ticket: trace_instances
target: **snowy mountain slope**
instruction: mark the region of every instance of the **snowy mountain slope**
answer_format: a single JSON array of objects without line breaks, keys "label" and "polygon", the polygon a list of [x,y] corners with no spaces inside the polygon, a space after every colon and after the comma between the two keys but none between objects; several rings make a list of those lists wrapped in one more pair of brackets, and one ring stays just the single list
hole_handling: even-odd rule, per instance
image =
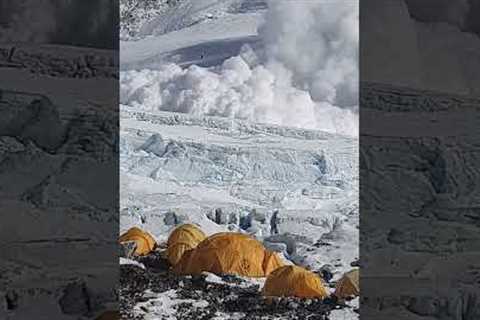
[{"label": "snowy mountain slope", "polygon": [[[302,265],[321,274],[322,268],[332,271],[334,281],[358,262],[358,151],[356,134],[355,85],[356,71],[355,42],[355,0],[340,9],[327,3],[325,8],[309,1],[301,1],[297,8],[293,2],[268,2],[275,8],[270,11],[265,1],[206,0],[196,1],[184,0],[138,28],[142,39],[121,42],[120,202],[120,233],[135,225],[150,231],[162,245],[175,225],[187,222],[198,223],[207,234],[223,231],[247,232],[282,255],[285,262]],[[250,279],[242,279],[248,298],[259,306],[256,314],[241,312],[242,302],[239,283],[228,283],[209,291],[202,287],[212,285],[201,281],[194,297],[189,293],[190,280],[174,277],[155,255],[143,259],[146,269],[134,271],[122,265],[125,281],[122,287],[126,313],[146,319],[160,315],[160,310],[168,309],[165,319],[206,317],[210,319],[260,319],[262,315],[269,319],[290,318],[330,314],[330,319],[355,319],[359,316],[350,308],[332,311],[322,310],[322,303],[304,308],[306,315],[292,307],[273,309],[264,305],[259,294],[262,284]],[[212,299],[224,299],[223,294],[232,296],[236,308],[219,307],[218,313],[212,314]],[[135,287],[146,276],[165,284]],[[338,39],[337,52],[332,52],[325,39]],[[322,50],[312,51],[311,42],[326,46]],[[298,48],[284,47],[289,41],[298,43]],[[315,23],[318,19],[322,15],[323,28]],[[135,299],[144,295],[146,304]],[[298,24],[299,30],[292,30],[290,26]],[[296,40],[287,38],[291,33]]]},{"label": "snowy mountain slope", "polygon": [[139,38],[139,30],[142,25],[154,18],[159,14],[168,9],[169,6],[173,4],[173,1],[166,0],[152,1],[130,0],[119,0],[120,32],[119,30],[120,40],[134,40]]},{"label": "snowy mountain slope", "polygon": [[[286,262],[290,261],[317,271],[326,264],[331,264],[335,279],[351,268],[351,264],[358,258],[358,168],[355,139],[312,131],[258,124],[221,118],[188,116],[171,113],[152,113],[138,112],[124,106],[121,113],[121,212],[120,219],[122,232],[133,226],[139,226],[152,233],[160,243],[167,240],[168,235],[177,223],[192,222],[199,224],[207,234],[223,231],[236,231],[249,233],[265,241],[266,245],[283,254]],[[220,209],[222,213],[222,221],[217,220],[214,213]],[[274,211],[279,211],[273,219]],[[223,319],[231,319],[226,314]]]},{"label": "snowy mountain slope", "polygon": [[[269,2],[273,9],[268,9],[260,2],[239,2],[231,8],[232,1],[203,1],[182,1],[179,5],[193,8],[180,14],[172,8],[172,26],[158,33],[151,30],[149,36],[137,41],[122,41],[120,45],[121,57],[121,103],[165,111],[223,116],[304,128],[317,129],[356,136],[357,132],[358,68],[358,3],[354,1],[336,3],[293,2],[289,1]],[[195,21],[205,15],[213,17],[193,23],[183,21]],[[159,20],[151,25],[162,25],[163,19]],[[334,47],[328,42],[336,42]]]},{"label": "snowy mountain slope", "polygon": [[[236,120],[232,122],[226,119],[209,117],[201,118],[165,113],[150,114],[129,112],[125,107],[122,111],[121,148],[121,170],[137,179],[146,178],[151,189],[157,183],[156,196],[161,197],[161,190],[166,193],[177,193],[191,198],[190,204],[196,203],[207,208],[221,205],[234,207],[239,206],[311,210],[310,215],[316,210],[320,212],[346,199],[355,202],[357,184],[356,173],[358,169],[355,157],[356,146],[351,138],[295,129],[247,123]],[[144,146],[148,141],[154,141],[152,145]],[[214,192],[209,197],[208,188]],[[148,198],[144,192],[140,196]],[[164,199],[158,203],[167,203]],[[121,199],[129,199],[123,195]]]},{"label": "snowy mountain slope", "polygon": [[257,37],[257,28],[263,16],[259,13],[246,13],[220,17],[207,23],[196,24],[183,29],[176,29],[171,32],[152,37],[152,36],[136,41],[124,41],[120,43],[121,65],[121,70],[148,68],[155,68],[166,62],[175,62],[181,65],[192,64],[202,64],[215,65],[229,57],[238,54],[241,45],[255,41]]},{"label": "snowy mountain slope", "polygon": [[197,24],[224,17],[224,16],[239,13],[255,12],[267,8],[267,4],[265,0],[201,0],[194,1],[172,0],[146,1],[138,0],[120,0],[120,39],[123,41],[136,41],[152,35],[159,35],[186,28]]}]

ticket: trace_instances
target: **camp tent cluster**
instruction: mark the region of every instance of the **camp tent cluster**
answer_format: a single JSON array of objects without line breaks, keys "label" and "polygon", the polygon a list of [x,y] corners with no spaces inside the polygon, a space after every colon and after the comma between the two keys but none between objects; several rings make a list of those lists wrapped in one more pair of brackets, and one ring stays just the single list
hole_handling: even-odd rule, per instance
[{"label": "camp tent cluster", "polygon": [[[179,275],[198,275],[204,272],[208,272],[220,275],[235,275],[251,277],[267,277],[262,292],[263,296],[292,296],[304,298],[325,298],[330,295],[329,291],[322,279],[316,274],[301,267],[293,265],[286,265],[277,253],[267,250],[261,242],[246,234],[231,232],[225,232],[214,234],[208,237],[198,226],[191,224],[185,224],[178,227],[171,232],[167,242],[166,258],[172,266],[173,272]],[[152,235],[134,226],[120,237],[120,242],[136,241],[136,255],[146,255],[155,249],[157,245]],[[352,298],[359,295],[359,277],[358,268],[347,273],[337,282],[334,295],[340,299]]]},{"label": "camp tent cluster", "polygon": [[266,250],[262,244],[257,240],[247,235],[239,233],[229,233],[225,232],[212,235],[200,242],[196,248],[185,253],[174,267],[174,272],[181,275],[193,275],[200,274],[205,271],[217,274],[232,274],[251,277],[263,277],[267,276],[274,270],[283,265],[283,263],[278,255],[274,252]]}]

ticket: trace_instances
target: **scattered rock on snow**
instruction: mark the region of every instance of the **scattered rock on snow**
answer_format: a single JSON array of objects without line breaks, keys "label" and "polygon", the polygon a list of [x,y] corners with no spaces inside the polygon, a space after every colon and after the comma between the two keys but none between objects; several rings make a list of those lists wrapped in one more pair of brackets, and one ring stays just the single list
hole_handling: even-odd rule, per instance
[{"label": "scattered rock on snow", "polygon": [[228,223],[229,218],[228,214],[221,209],[222,208],[217,208],[215,211],[215,221],[217,224],[221,224],[224,225]]},{"label": "scattered rock on snow", "polygon": [[182,217],[178,215],[173,211],[167,211],[169,212],[165,213],[164,219],[164,223],[167,225],[171,225],[170,226],[179,224],[180,223],[183,221]]},{"label": "scattered rock on snow", "polygon": [[168,261],[162,254],[162,252],[158,251],[153,251],[152,253],[146,256],[138,257],[138,261],[146,267],[153,272],[162,272],[169,270],[170,266],[169,262]]},{"label": "scattered rock on snow", "polygon": [[230,213],[229,218],[229,224],[231,224],[238,225],[239,223],[239,218],[237,213],[233,212],[234,213]]},{"label": "scattered rock on snow", "polygon": [[264,246],[269,250],[277,252],[282,252],[287,253],[287,244],[280,242],[274,242],[264,241]]},{"label": "scattered rock on snow", "polygon": [[359,267],[360,265],[360,263],[358,259],[354,260],[353,262],[351,262],[350,266],[353,267]]},{"label": "scattered rock on snow", "polygon": [[328,264],[324,265],[320,268],[319,273],[323,279],[327,282],[329,282],[333,277],[334,267],[331,265]]},{"label": "scattered rock on snow", "polygon": [[[154,303],[156,296],[172,291],[179,303],[174,305],[176,316],[180,319],[190,320],[205,319],[214,319],[216,314],[235,314],[239,320],[281,319],[320,319],[327,320],[330,312],[334,309],[344,307],[328,299],[323,300],[315,299],[302,299],[293,297],[283,298],[266,298],[261,295],[259,285],[235,276],[217,276],[209,274],[182,277],[174,274],[167,268],[153,271],[149,266],[144,270],[134,265],[121,265],[120,307],[124,318],[133,319],[142,319],[149,311],[148,307],[143,311],[138,308],[133,312],[134,306],[141,302],[143,307],[147,301]],[[150,254],[158,258],[158,253]],[[142,257],[142,262],[150,256]]]},{"label": "scattered rock on snow", "polygon": [[289,235],[285,234],[279,234],[277,235],[272,235],[268,237],[265,238],[264,241],[272,243],[283,243],[286,245],[287,249],[287,253],[290,255],[294,255],[296,252],[296,242],[294,238]]},{"label": "scattered rock on snow", "polygon": [[229,224],[227,227],[228,230],[232,232],[238,232],[240,231],[239,227],[235,224]]}]

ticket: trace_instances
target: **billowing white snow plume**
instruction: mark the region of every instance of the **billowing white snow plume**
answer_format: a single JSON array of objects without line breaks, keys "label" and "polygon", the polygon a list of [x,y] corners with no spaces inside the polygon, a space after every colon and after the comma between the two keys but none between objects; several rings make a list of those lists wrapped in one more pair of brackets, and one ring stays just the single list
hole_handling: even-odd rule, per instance
[{"label": "billowing white snow plume", "polygon": [[194,66],[184,69],[173,64],[164,66],[158,70],[128,71],[121,73],[121,103],[142,108],[188,113],[200,115],[217,115],[275,124],[321,130],[352,135],[357,135],[358,75],[358,1],[327,2],[313,1],[270,1],[264,25],[258,31],[264,43],[263,52],[255,52],[246,45],[238,56],[228,59],[220,66],[210,69]]},{"label": "billowing white snow plume", "polygon": [[274,73],[281,82],[291,81],[294,86],[307,90],[313,100],[323,102],[342,107],[349,107],[356,106],[358,102],[358,44],[359,39],[358,20],[359,11],[358,6],[358,1],[270,1],[265,23],[260,32],[265,43],[268,68]]}]

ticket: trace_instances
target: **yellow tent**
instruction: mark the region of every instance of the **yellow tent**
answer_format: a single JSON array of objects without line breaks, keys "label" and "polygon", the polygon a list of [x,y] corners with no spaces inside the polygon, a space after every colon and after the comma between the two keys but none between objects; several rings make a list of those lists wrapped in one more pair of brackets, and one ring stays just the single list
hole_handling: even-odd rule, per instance
[{"label": "yellow tent", "polygon": [[359,286],[359,269],[354,269],[344,274],[342,278],[337,282],[334,295],[342,299],[358,296],[360,291]]},{"label": "yellow tent", "polygon": [[119,311],[115,311],[111,310],[112,311],[107,311],[101,314],[101,315],[96,318],[96,320],[119,320],[121,319]]},{"label": "yellow tent", "polygon": [[153,236],[137,227],[133,227],[125,233],[120,236],[119,242],[121,243],[130,241],[134,241],[136,243],[136,247],[135,254],[138,255],[146,255],[150,253],[156,246],[156,242]]},{"label": "yellow tent", "polygon": [[185,224],[176,228],[170,235],[167,242],[168,247],[167,250],[167,256],[168,260],[172,265],[176,265],[184,253],[184,252],[195,248],[202,241],[207,237],[200,228],[192,224]]},{"label": "yellow tent", "polygon": [[283,265],[283,263],[276,253],[266,250],[260,242],[245,234],[224,232],[215,234],[202,241],[195,249],[185,252],[180,260],[174,269],[175,273],[183,275],[197,275],[205,271],[223,275],[227,274],[254,277],[265,277],[277,268]]},{"label": "yellow tent", "polygon": [[275,270],[267,278],[262,293],[265,296],[292,296],[304,298],[325,298],[329,296],[329,291],[325,287],[321,278],[312,272],[300,267],[292,265],[284,266]]}]

